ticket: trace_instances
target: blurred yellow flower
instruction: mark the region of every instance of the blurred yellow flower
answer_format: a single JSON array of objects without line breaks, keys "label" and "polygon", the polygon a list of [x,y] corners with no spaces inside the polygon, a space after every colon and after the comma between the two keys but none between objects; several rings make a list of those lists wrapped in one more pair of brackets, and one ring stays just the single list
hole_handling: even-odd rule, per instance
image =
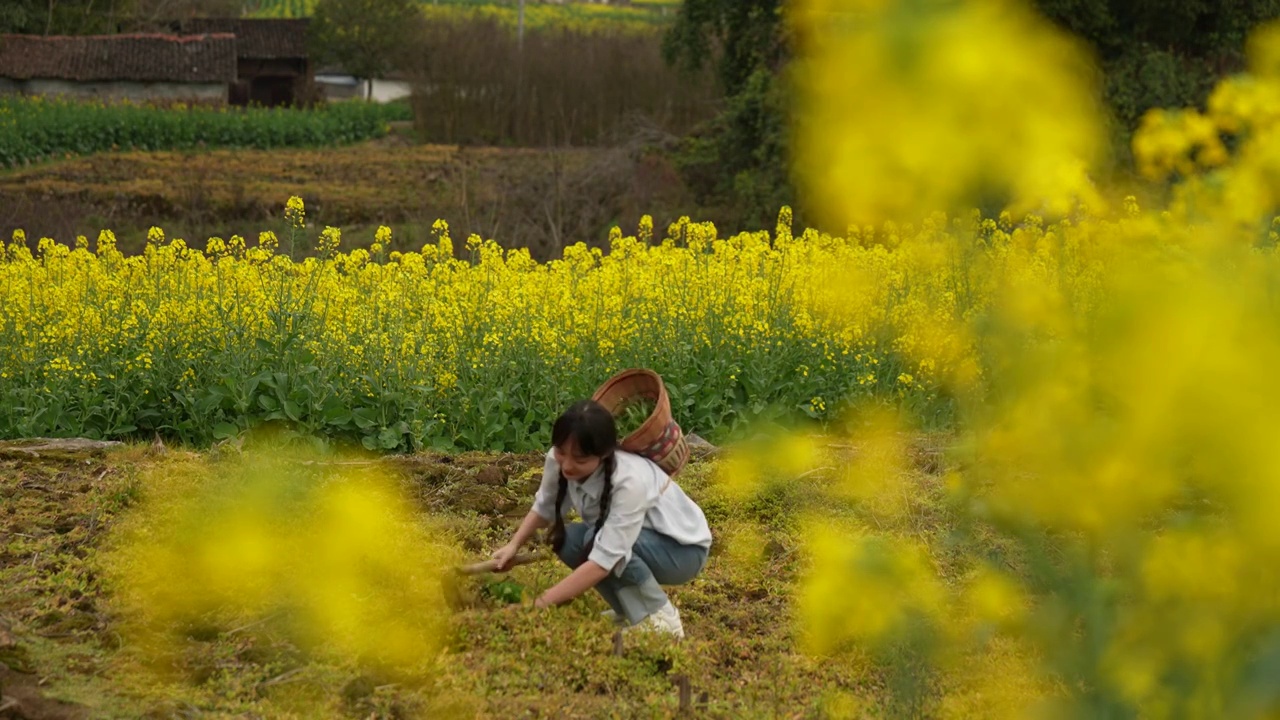
[{"label": "blurred yellow flower", "polygon": [[794,15],[799,48],[795,74],[800,100],[796,154],[800,181],[831,225],[922,218],[932,211],[965,209],[987,192],[1006,197],[1022,211],[1037,209],[1060,215],[1081,201],[1096,209],[1102,200],[1086,177],[1089,166],[1099,157],[1102,124],[1094,69],[1086,50],[1017,0],[980,0],[922,4],[900,0],[799,2]]}]

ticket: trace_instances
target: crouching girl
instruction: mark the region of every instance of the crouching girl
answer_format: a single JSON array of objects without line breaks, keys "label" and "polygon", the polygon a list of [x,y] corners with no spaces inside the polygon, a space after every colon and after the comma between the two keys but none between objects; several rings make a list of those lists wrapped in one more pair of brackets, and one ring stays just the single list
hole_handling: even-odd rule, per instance
[{"label": "crouching girl", "polygon": [[[542,481],[531,508],[509,543],[492,554],[500,569],[506,569],[521,547],[537,530],[551,526],[552,548],[574,572],[541,595],[534,604],[540,608],[566,603],[594,587],[611,607],[616,623],[684,636],[680,615],[661,586],[689,583],[705,566],[712,538],[704,513],[658,465],[648,459],[619,449],[614,416],[601,404],[586,400],[575,403],[554,422],[551,449],[547,454]],[[571,505],[585,521],[566,525],[565,516]]]}]

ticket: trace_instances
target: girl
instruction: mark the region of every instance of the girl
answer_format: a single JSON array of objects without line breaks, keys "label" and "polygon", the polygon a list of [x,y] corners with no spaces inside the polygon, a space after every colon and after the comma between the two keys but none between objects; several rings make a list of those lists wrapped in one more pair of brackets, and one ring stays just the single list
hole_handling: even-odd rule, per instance
[{"label": "girl", "polygon": [[[683,638],[681,618],[660,585],[680,585],[693,579],[705,566],[712,538],[703,512],[661,468],[646,458],[619,449],[614,417],[605,407],[589,399],[575,403],[556,420],[540,486],[531,509],[508,544],[491,555],[503,570],[536,530],[552,526],[552,549],[574,572],[540,596],[534,606],[541,608],[566,603],[594,587],[610,606],[616,623],[666,632]],[[565,523],[567,498],[585,522]]]}]

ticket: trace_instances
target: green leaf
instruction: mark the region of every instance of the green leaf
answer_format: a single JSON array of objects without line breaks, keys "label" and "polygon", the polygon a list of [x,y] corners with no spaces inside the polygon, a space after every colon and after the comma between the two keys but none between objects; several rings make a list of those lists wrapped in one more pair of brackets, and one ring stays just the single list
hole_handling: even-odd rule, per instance
[{"label": "green leaf", "polygon": [[402,435],[397,432],[395,428],[384,428],[379,434],[378,439],[378,443],[381,449],[388,450],[393,449],[399,446],[401,441]]},{"label": "green leaf", "polygon": [[351,412],[358,428],[366,430],[371,429],[378,424],[374,411],[368,408],[356,408]]},{"label": "green leaf", "polygon": [[323,415],[326,422],[332,425],[339,426],[345,426],[351,423],[353,416],[352,412],[340,403],[333,405],[326,403]]},{"label": "green leaf", "polygon": [[218,440],[228,439],[234,437],[239,433],[239,429],[236,425],[226,422],[219,422],[213,426],[213,437]]},{"label": "green leaf", "polygon": [[196,408],[202,414],[207,414],[218,408],[224,400],[226,396],[215,387],[205,393],[203,397],[196,402]]}]

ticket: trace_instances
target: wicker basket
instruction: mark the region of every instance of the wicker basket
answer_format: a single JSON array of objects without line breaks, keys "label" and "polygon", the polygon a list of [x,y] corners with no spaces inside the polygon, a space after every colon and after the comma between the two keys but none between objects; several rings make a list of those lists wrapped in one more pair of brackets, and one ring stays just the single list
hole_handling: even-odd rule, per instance
[{"label": "wicker basket", "polygon": [[628,369],[617,374],[602,385],[592,397],[616,416],[621,407],[628,401],[638,398],[647,398],[655,402],[655,409],[641,426],[620,441],[622,449],[648,458],[657,464],[670,476],[677,475],[687,462],[690,451],[682,431],[672,416],[669,398],[661,377],[655,372],[645,369]]}]

